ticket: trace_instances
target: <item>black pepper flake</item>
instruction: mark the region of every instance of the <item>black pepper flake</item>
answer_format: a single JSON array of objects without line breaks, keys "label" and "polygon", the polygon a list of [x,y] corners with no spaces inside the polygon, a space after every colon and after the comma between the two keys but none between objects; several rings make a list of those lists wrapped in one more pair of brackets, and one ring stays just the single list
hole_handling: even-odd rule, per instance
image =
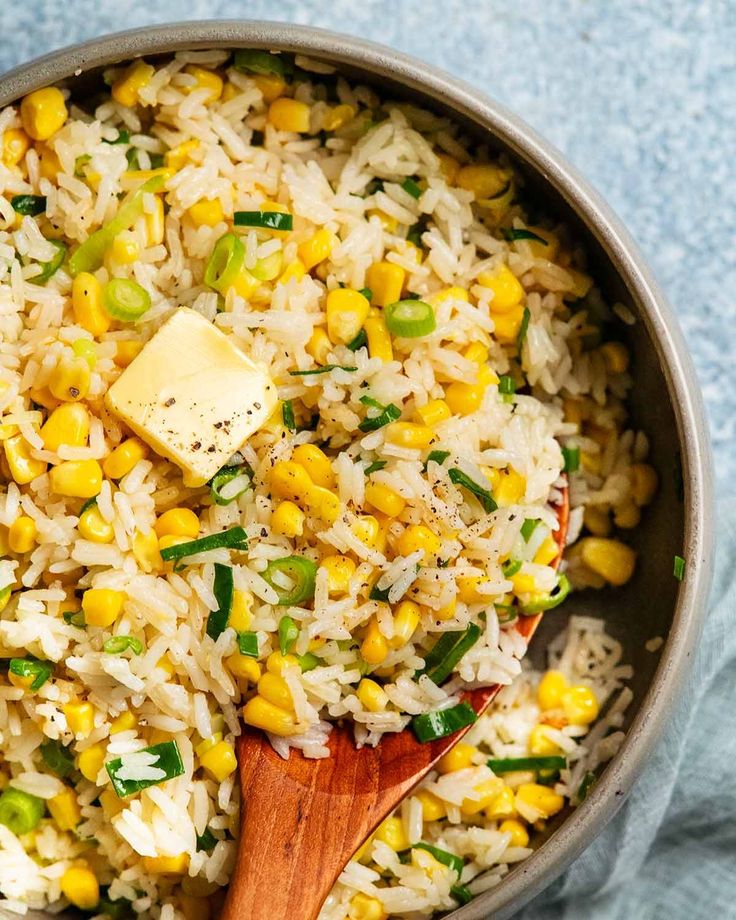
[{"label": "black pepper flake", "polygon": [[174,397],[171,397],[163,403],[165,407],[170,407],[174,405],[176,401]]},{"label": "black pepper flake", "polygon": [[69,390],[69,395],[74,399],[78,398],[80,394],[80,390],[76,387],[70,387]]},{"label": "black pepper flake", "polygon": [[200,450],[201,446],[201,442],[199,441],[194,441],[191,446],[191,450],[196,451]]},{"label": "black pepper flake", "polygon": [[268,535],[268,531],[265,527],[261,529],[260,534],[262,538],[266,538]]},{"label": "black pepper flake", "polygon": [[257,402],[254,402],[254,407],[256,410],[260,410],[261,408],[261,404]]},{"label": "black pepper flake", "polygon": [[217,422],[212,426],[216,429],[219,429],[223,427],[223,422]]},{"label": "black pepper flake", "polygon": [[216,451],[216,447],[214,444],[207,448],[207,452],[210,453],[212,453]]}]

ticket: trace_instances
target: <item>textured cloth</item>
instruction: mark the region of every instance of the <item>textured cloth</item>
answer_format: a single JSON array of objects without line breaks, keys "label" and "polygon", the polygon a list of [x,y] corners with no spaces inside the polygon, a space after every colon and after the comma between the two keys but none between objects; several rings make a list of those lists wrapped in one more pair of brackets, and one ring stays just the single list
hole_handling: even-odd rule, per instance
[{"label": "textured cloth", "polygon": [[[389,44],[457,74],[506,104],[558,146],[616,209],[638,241],[683,324],[703,385],[714,434],[717,476],[721,490],[734,481],[736,472],[736,330],[732,307],[736,278],[736,188],[732,158],[736,145],[736,4],[730,0],[610,0],[606,4],[576,0],[526,0],[522,3],[456,0],[285,0],[191,0],[184,6],[176,0],[144,4],[137,0],[5,0],[0,3],[0,71],[62,45],[118,29],[181,19],[223,18],[284,19],[343,31]],[[735,627],[736,505],[725,503],[720,522],[720,555],[711,612],[689,686],[660,747],[617,817],[568,872],[520,915],[525,920],[615,920],[736,918],[736,772],[736,632]]]}]

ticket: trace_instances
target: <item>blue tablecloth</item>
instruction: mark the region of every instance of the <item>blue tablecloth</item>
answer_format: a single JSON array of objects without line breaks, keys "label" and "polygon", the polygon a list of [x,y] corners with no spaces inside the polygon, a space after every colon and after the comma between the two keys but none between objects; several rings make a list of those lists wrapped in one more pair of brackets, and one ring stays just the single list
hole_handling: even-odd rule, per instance
[{"label": "blue tablecloth", "polygon": [[[676,309],[694,355],[711,420],[720,495],[729,491],[736,473],[736,320],[733,305],[736,288],[736,4],[731,0],[607,0],[526,0],[522,3],[457,0],[268,0],[205,0],[141,2],[137,0],[6,0],[0,3],[0,71],[63,44],[122,28],[187,18],[252,18],[289,20],[344,31],[383,42],[430,61],[482,88],[509,106],[555,143],[604,195],[630,228]],[[524,920],[548,918],[674,918],[736,917],[736,715],[736,642],[733,575],[736,565],[736,507],[721,498],[719,565],[712,606],[686,705],[679,709],[658,752],[618,817],[601,837],[545,895],[523,913]]]}]

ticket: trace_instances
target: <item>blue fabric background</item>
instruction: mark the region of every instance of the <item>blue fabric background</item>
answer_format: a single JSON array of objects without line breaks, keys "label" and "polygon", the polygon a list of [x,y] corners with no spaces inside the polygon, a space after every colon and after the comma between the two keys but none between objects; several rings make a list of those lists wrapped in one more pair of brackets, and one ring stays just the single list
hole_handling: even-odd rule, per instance
[{"label": "blue fabric background", "polygon": [[464,0],[249,0],[154,0],[0,0],[0,71],[61,45],[118,29],[185,18],[252,18],[289,20],[347,32],[380,41],[439,65],[497,97],[555,143],[603,194],[632,231],[682,321],[704,390],[713,432],[721,509],[718,571],[711,612],[688,693],[659,750],[618,817],[560,881],[522,915],[525,920],[584,920],[736,918],[736,714],[736,657],[735,604],[736,508],[724,499],[736,475],[736,170],[736,3],[732,0],[526,0],[522,3]]}]

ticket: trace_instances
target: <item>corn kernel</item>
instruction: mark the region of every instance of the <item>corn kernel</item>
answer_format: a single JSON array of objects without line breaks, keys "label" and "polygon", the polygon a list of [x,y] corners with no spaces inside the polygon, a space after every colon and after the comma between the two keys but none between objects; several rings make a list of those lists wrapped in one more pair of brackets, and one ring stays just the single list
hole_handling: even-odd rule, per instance
[{"label": "corn kernel", "polygon": [[128,367],[141,351],[143,346],[143,342],[130,340],[121,340],[116,343],[116,353],[113,359],[116,365],[123,368]]},{"label": "corn kernel", "polygon": [[388,703],[388,697],[381,686],[376,682],[368,678],[363,678],[360,682],[356,691],[356,694],[364,709],[370,712],[379,712],[385,710]]},{"label": "corn kernel", "polygon": [[138,722],[136,715],[130,711],[125,711],[115,718],[110,725],[110,729],[109,734],[112,735],[125,731],[129,731],[137,726]]},{"label": "corn kernel", "polygon": [[75,828],[81,819],[81,811],[77,801],[76,795],[72,789],[67,787],[60,793],[47,800],[47,807],[52,817],[61,831],[72,830]]},{"label": "corn kernel", "polygon": [[513,587],[513,594],[519,595],[532,593],[536,591],[536,582],[534,576],[530,574],[522,572],[518,572],[510,577]]},{"label": "corn kernel", "polygon": [[561,811],[564,806],[564,798],[548,787],[534,783],[523,783],[516,791],[516,808],[525,817],[529,816],[528,820],[536,820],[549,818]]},{"label": "corn kernel", "polygon": [[498,829],[502,833],[506,833],[510,834],[510,838],[509,845],[515,847],[527,847],[529,842],[529,835],[523,823],[517,819],[507,819],[502,822]]},{"label": "corn kernel", "polygon": [[446,816],[447,813],[445,804],[437,796],[430,792],[422,789],[415,793],[415,798],[418,799],[422,807],[422,815],[424,821],[435,821],[440,820]]},{"label": "corn kernel", "polygon": [[453,414],[465,416],[477,411],[481,406],[487,385],[479,382],[472,384],[456,381],[447,386],[445,396],[446,402]]},{"label": "corn kernel", "polygon": [[114,238],[109,249],[109,255],[112,262],[118,265],[126,265],[135,263],[138,259],[140,254],[140,248],[136,240],[131,236],[124,233],[120,233]]},{"label": "corn kernel", "polygon": [[134,557],[143,571],[147,573],[154,572],[160,572],[163,568],[163,561],[160,556],[159,543],[155,531],[151,530],[146,533],[136,531],[132,541],[132,551]]},{"label": "corn kernel", "polygon": [[409,841],[405,831],[403,823],[400,817],[396,816],[390,816],[381,823],[374,834],[375,838],[385,843],[397,852],[404,850],[409,846]]},{"label": "corn kernel", "polygon": [[225,741],[220,741],[199,757],[200,765],[217,781],[221,783],[231,774],[234,772],[237,766],[237,762],[234,750],[231,744]]},{"label": "corn kernel", "polygon": [[231,673],[235,678],[245,680],[255,685],[259,681],[262,672],[259,664],[254,658],[238,653],[234,653],[225,660]]},{"label": "corn kernel", "polygon": [[189,856],[186,852],[172,856],[159,856],[155,857],[145,856],[142,860],[144,871],[152,875],[182,875],[186,874],[189,863]]},{"label": "corn kernel", "polygon": [[434,432],[427,426],[409,422],[402,422],[396,421],[386,426],[385,433],[386,440],[393,444],[404,447],[419,449],[426,448],[434,438]]},{"label": "corn kernel", "polygon": [[593,285],[593,280],[590,275],[572,268],[568,267],[564,270],[570,275],[572,282],[568,289],[574,299],[583,299],[589,292]]},{"label": "corn kernel", "polygon": [[169,150],[164,156],[164,165],[176,172],[182,169],[186,164],[189,159],[191,153],[201,145],[198,139],[191,139]]},{"label": "corn kernel", "polygon": [[21,129],[6,129],[3,134],[2,159],[3,164],[8,167],[12,167],[18,165],[28,151],[31,142],[29,136]]},{"label": "corn kernel", "polygon": [[385,637],[380,631],[376,618],[372,617],[368,624],[360,650],[362,658],[369,664],[374,665],[379,665],[384,661],[388,654],[388,643]]},{"label": "corn kernel", "polygon": [[90,384],[90,366],[83,358],[71,358],[63,357],[51,373],[48,386],[51,394],[60,401],[77,401],[86,397]]},{"label": "corn kernel", "polygon": [[101,489],[103,478],[101,465],[95,460],[79,460],[75,461],[65,461],[52,468],[49,472],[50,491],[60,495],[88,499],[97,495]]},{"label": "corn kernel", "polygon": [[300,665],[295,655],[289,654],[284,655],[278,650],[269,655],[266,664],[268,672],[272,674],[281,675],[285,667],[297,667]]},{"label": "corn kernel", "polygon": [[625,345],[619,342],[606,342],[600,348],[600,352],[603,356],[607,371],[611,374],[620,374],[625,372],[628,368],[630,359],[628,350]]},{"label": "corn kernel", "polygon": [[356,113],[355,108],[348,104],[339,104],[330,110],[325,114],[322,127],[324,131],[335,131],[354,118]]},{"label": "corn kernel", "polygon": [[365,488],[365,499],[374,508],[392,518],[398,517],[404,509],[406,504],[405,499],[392,489],[380,483],[372,482],[368,482]]},{"label": "corn kernel", "polygon": [[138,103],[140,90],[149,84],[155,72],[154,68],[142,60],[137,60],[112,84],[111,93],[114,100],[125,107],[132,107]]},{"label": "corn kernel", "polygon": [[435,766],[439,773],[443,775],[471,767],[474,762],[474,757],[478,750],[474,745],[461,741],[452,748],[439,760]]},{"label": "corn kernel", "polygon": [[328,258],[337,240],[336,235],[323,227],[307,240],[298,245],[298,255],[307,272]]},{"label": "corn kernel", "polygon": [[547,537],[542,543],[535,554],[533,560],[535,564],[542,565],[550,565],[557,557],[559,553],[559,549],[556,543],[552,537]]},{"label": "corn kernel", "polygon": [[47,467],[47,463],[32,458],[30,453],[31,447],[19,433],[3,441],[5,455],[11,475],[14,481],[20,485],[27,484],[45,472]]},{"label": "corn kernel", "polygon": [[91,703],[86,701],[82,702],[71,702],[64,705],[63,710],[66,717],[68,729],[75,735],[85,737],[90,734],[94,726],[94,709]]},{"label": "corn kernel", "polygon": [[384,920],[388,916],[383,909],[382,904],[380,900],[358,891],[351,899],[348,916],[352,920]]},{"label": "corn kernel", "polygon": [[489,581],[488,577],[484,575],[473,575],[471,576],[461,576],[456,579],[459,600],[466,604],[479,603],[488,601],[488,595],[480,593],[478,589]]},{"label": "corn kernel", "polygon": [[84,777],[89,781],[95,783],[100,772],[103,768],[106,754],[105,748],[100,744],[95,744],[80,753],[77,758],[77,766]]},{"label": "corn kernel", "polygon": [[352,559],[344,555],[334,554],[323,558],[319,566],[327,570],[328,589],[331,594],[344,594],[348,592],[350,580],[354,574],[356,569],[356,564]]},{"label": "corn kernel", "polygon": [[599,712],[599,705],[595,693],[588,687],[581,685],[576,685],[569,688],[562,693],[561,699],[562,707],[569,723],[573,725],[587,725],[595,721]]},{"label": "corn kernel", "polygon": [[559,250],[559,238],[554,232],[538,226],[531,226],[527,229],[532,232],[542,240],[527,239],[520,242],[531,254],[534,258],[543,259],[554,262],[556,260]]},{"label": "corn kernel", "polygon": [[87,865],[83,864],[70,867],[64,872],[59,882],[62,894],[76,907],[81,910],[90,911],[97,907],[99,900],[99,884],[95,875]]},{"label": "corn kernel", "polygon": [[513,344],[518,338],[522,323],[524,314],[524,308],[522,304],[518,304],[506,313],[490,313],[494,322],[494,330],[493,334],[497,341],[503,344]]},{"label": "corn kernel", "polygon": [[281,737],[290,736],[303,730],[297,722],[294,713],[283,709],[273,704],[258,694],[251,698],[246,704],[243,710],[243,718],[246,723]]},{"label": "corn kernel", "polygon": [[130,437],[120,444],[103,460],[103,470],[108,479],[120,479],[129,473],[139,461],[145,458],[149,452],[147,447],[138,437]]},{"label": "corn kernel", "polygon": [[116,620],[122,611],[125,598],[125,593],[113,589],[101,588],[90,588],[85,591],[82,597],[82,608],[84,612],[86,623],[91,626],[108,627]]},{"label": "corn kernel", "polygon": [[22,515],[16,519],[9,528],[8,535],[8,544],[11,551],[15,553],[27,553],[31,551],[35,545],[36,539],[37,527],[35,522],[30,516]]},{"label": "corn kernel", "polygon": [[303,466],[293,461],[282,461],[275,464],[270,473],[270,484],[271,492],[278,497],[299,503],[305,501],[313,485],[311,478]]},{"label": "corn kernel", "polygon": [[274,533],[292,538],[303,535],[305,514],[297,505],[290,501],[282,501],[272,513],[271,522],[271,527]]},{"label": "corn kernel", "polygon": [[610,534],[611,528],[611,523],[608,509],[603,506],[593,505],[588,505],[585,507],[583,520],[586,527],[593,535],[600,537],[606,537]]},{"label": "corn kernel", "polygon": [[204,101],[207,103],[217,101],[222,96],[224,84],[222,78],[214,71],[191,64],[184,68],[184,72],[193,77],[196,81],[194,85],[188,86],[183,88],[184,92],[188,94],[196,90],[200,90],[204,89],[208,90],[208,94]]},{"label": "corn kernel", "polygon": [[105,310],[102,304],[102,291],[100,283],[95,276],[88,272],[80,272],[74,279],[72,286],[72,305],[75,321],[87,331],[97,337],[108,331],[112,321],[110,316]]},{"label": "corn kernel", "polygon": [[484,810],[487,819],[497,821],[513,818],[516,814],[514,791],[510,787],[505,785]]},{"label": "corn kernel", "polygon": [[436,153],[439,160],[441,171],[448,185],[455,184],[460,168],[460,164],[455,158],[444,152]]},{"label": "corn kernel", "polygon": [[486,163],[479,163],[463,166],[458,172],[455,179],[456,184],[461,188],[471,191],[476,199],[487,199],[492,198],[501,192],[506,186],[510,179],[509,171],[495,165]]},{"label": "corn kernel", "polygon": [[321,519],[326,524],[330,526],[336,521],[340,514],[342,506],[338,495],[326,488],[318,486],[312,486],[307,495],[306,499],[307,509],[310,514]]},{"label": "corn kernel", "polygon": [[36,141],[45,141],[58,131],[67,120],[68,112],[63,94],[57,87],[45,87],[29,94],[23,98],[20,108],[21,122],[26,133]]},{"label": "corn kernel", "polygon": [[252,79],[262,95],[265,103],[269,104],[284,95],[287,85],[283,78],[276,74],[255,74]]},{"label": "corn kernel", "polygon": [[228,624],[231,627],[237,632],[241,632],[250,629],[252,618],[251,610],[254,598],[250,591],[236,588],[233,592],[233,596]]},{"label": "corn kernel", "polygon": [[396,649],[405,646],[411,639],[420,621],[421,615],[421,607],[412,601],[402,601],[397,607],[394,613],[393,619],[394,633],[392,637],[389,641],[389,645]]},{"label": "corn kernel", "polygon": [[366,333],[369,356],[372,358],[379,358],[384,362],[393,361],[393,350],[391,337],[383,317],[379,315],[376,316],[370,316],[365,320],[364,329]]},{"label": "corn kernel", "polygon": [[[530,754],[536,756],[557,756],[562,752],[557,744],[548,737],[548,727],[541,723],[534,726],[529,736],[528,743],[528,749]],[[566,690],[561,691],[564,694]]]},{"label": "corn kernel", "polygon": [[537,697],[541,711],[545,711],[560,708],[563,693],[568,687],[567,681],[565,677],[560,671],[552,670],[548,670],[541,679],[537,691]]},{"label": "corn kernel", "polygon": [[461,301],[466,303],[469,302],[469,294],[467,290],[459,286],[452,286],[441,290],[430,297],[428,301],[434,305],[438,305],[448,299]]},{"label": "corn kernel", "polygon": [[291,460],[304,468],[315,485],[328,489],[333,489],[337,481],[329,459],[320,448],[312,444],[302,444],[294,449]]},{"label": "corn kernel", "polygon": [[352,528],[354,534],[364,543],[371,548],[379,551],[383,551],[384,542],[384,536],[379,522],[373,515],[361,515],[354,524]]},{"label": "corn kernel", "polygon": [[149,247],[160,245],[164,241],[165,235],[165,216],[163,200],[158,196],[154,196],[153,201],[152,210],[145,212],[144,217],[146,244]]},{"label": "corn kernel", "polygon": [[224,213],[222,204],[219,198],[212,199],[201,199],[191,206],[187,211],[195,226],[206,226],[213,227],[224,220]]},{"label": "corn kernel", "polygon": [[426,427],[434,428],[438,424],[450,418],[452,414],[452,412],[447,402],[441,399],[434,399],[416,410],[417,414]]},{"label": "corn kernel", "polygon": [[631,529],[635,528],[639,525],[641,518],[641,509],[632,501],[628,501],[617,507],[614,512],[614,522],[617,527],[624,529]]},{"label": "corn kernel", "polygon": [[315,327],[309,340],[305,348],[306,352],[311,355],[318,364],[323,365],[327,363],[329,354],[332,349],[332,343],[326,331],[321,327]]},{"label": "corn kernel", "polygon": [[620,586],[629,581],[633,574],[636,560],[636,554],[634,550],[617,540],[595,537],[584,537],[578,544],[579,551],[582,559],[587,567],[613,585]]},{"label": "corn kernel", "polygon": [[293,279],[297,281],[301,280],[306,273],[306,269],[303,263],[298,259],[289,264],[284,270],[278,280],[278,284],[284,284]]},{"label": "corn kernel", "polygon": [[477,814],[492,804],[495,799],[503,789],[505,785],[504,781],[496,777],[492,777],[484,780],[474,787],[474,792],[478,794],[479,798],[465,798],[462,803],[461,808],[461,812],[466,816],[471,816]]},{"label": "corn kernel", "polygon": [[426,525],[416,525],[412,524],[407,526],[397,541],[397,549],[402,556],[406,556],[421,549],[424,553],[424,561],[437,556],[441,548],[441,541]]},{"label": "corn kernel", "polygon": [[526,492],[526,478],[515,470],[513,467],[510,467],[501,473],[497,487],[493,491],[494,498],[499,506],[504,507],[520,502],[523,498]]},{"label": "corn kernel", "polygon": [[199,519],[193,510],[183,507],[176,507],[168,510],[159,516],[154,525],[154,530],[159,538],[168,535],[183,536],[193,540],[198,537],[200,526]]},{"label": "corn kernel", "polygon": [[281,675],[268,671],[261,676],[258,685],[258,691],[259,695],[274,705],[286,710],[293,712],[294,708],[291,692],[287,683]]},{"label": "corn kernel", "polygon": [[631,494],[637,506],[642,507],[650,504],[656,492],[658,484],[658,477],[656,471],[651,465],[643,463],[634,463],[629,469],[629,475],[631,483]]},{"label": "corn kernel", "polygon": [[362,328],[369,314],[370,304],[367,298],[358,291],[346,288],[338,288],[329,292],[326,302],[327,330],[330,340],[336,344],[347,344],[355,338]]},{"label": "corn kernel", "polygon": [[36,148],[39,158],[39,170],[40,176],[52,182],[56,182],[58,174],[61,170],[61,164],[54,150],[49,147],[45,144],[39,143]]},{"label": "corn kernel", "polygon": [[403,289],[406,273],[402,267],[391,262],[381,261],[371,265],[366,274],[366,284],[372,293],[372,302],[379,307],[384,307],[399,300]]},{"label": "corn kernel", "polygon": [[303,102],[289,98],[279,97],[270,104],[267,116],[269,123],[273,125],[276,130],[297,133],[305,133],[309,131],[311,110],[309,105]]},{"label": "corn kernel", "polygon": [[493,297],[490,303],[490,309],[493,314],[504,314],[509,312],[521,302],[524,296],[524,289],[516,277],[506,264],[501,264],[495,270],[482,273],[477,277],[480,284],[490,289],[493,293]]},{"label": "corn kernel", "polygon": [[110,543],[114,537],[114,530],[111,524],[104,518],[95,504],[86,509],[80,516],[78,524],[78,529],[80,534],[83,538],[92,542],[103,544]]}]

